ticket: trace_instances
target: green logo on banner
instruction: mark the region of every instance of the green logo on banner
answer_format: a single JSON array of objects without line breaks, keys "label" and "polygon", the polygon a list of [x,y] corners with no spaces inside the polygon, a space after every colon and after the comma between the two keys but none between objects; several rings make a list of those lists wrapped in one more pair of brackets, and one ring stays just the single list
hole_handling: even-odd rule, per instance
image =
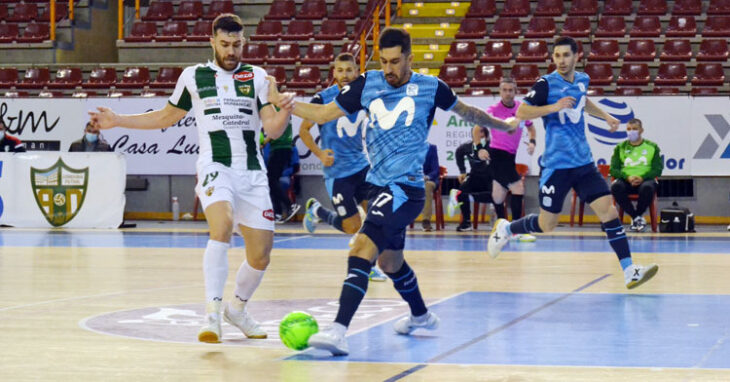
[{"label": "green logo on banner", "polygon": [[57,227],[64,225],[73,219],[81,208],[85,199],[87,189],[89,168],[75,169],[67,166],[60,157],[54,165],[46,169],[38,169],[31,167],[30,174],[32,187],[37,204],[47,220],[52,226]]}]

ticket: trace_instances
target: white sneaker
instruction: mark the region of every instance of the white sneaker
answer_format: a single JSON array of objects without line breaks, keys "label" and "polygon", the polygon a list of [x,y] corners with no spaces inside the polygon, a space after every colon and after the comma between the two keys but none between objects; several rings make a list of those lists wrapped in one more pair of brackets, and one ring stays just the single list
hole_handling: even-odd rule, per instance
[{"label": "white sneaker", "polygon": [[529,234],[513,234],[511,238],[511,240],[515,241],[524,242],[535,242],[537,239],[537,237],[533,235]]},{"label": "white sneaker", "polygon": [[432,311],[428,311],[424,317],[415,317],[409,314],[409,315],[400,319],[394,323],[393,327],[396,332],[403,335],[407,335],[417,328],[423,328],[429,330],[434,330],[438,328],[440,320]]},{"label": "white sneaker", "polygon": [[267,334],[251,316],[244,307],[243,311],[238,312],[230,308],[230,304],[227,304],[223,316],[224,320],[231,325],[239,329],[247,338],[258,339],[263,339],[267,338]]},{"label": "white sneaker", "polygon": [[449,199],[447,207],[447,213],[449,217],[453,217],[461,205],[462,204],[458,202],[458,197],[461,192],[459,189],[451,189],[450,193],[449,194]]},{"label": "white sneaker", "polygon": [[388,278],[384,273],[383,271],[379,269],[377,265],[376,265],[371,268],[371,271],[369,275],[369,279],[370,281],[381,282],[385,282]]},{"label": "white sneaker", "polygon": [[311,347],[328,351],[334,356],[345,355],[349,355],[348,345],[346,340],[344,334],[339,331],[332,328],[327,329],[316,333],[309,337],[308,344]]},{"label": "white sneaker", "polygon": [[493,258],[497,258],[505,245],[509,242],[511,235],[509,235],[507,229],[510,223],[505,219],[498,219],[495,224],[488,240],[488,251],[489,255]]},{"label": "white sneaker", "polygon": [[658,265],[654,264],[651,264],[645,267],[637,264],[633,264],[625,269],[624,272],[626,287],[630,289],[636,288],[652,278],[656,274],[658,270]]},{"label": "white sneaker", "polygon": [[213,343],[220,343],[222,338],[221,333],[221,316],[220,311],[221,301],[211,301],[206,306],[206,317],[207,323],[199,330],[198,339],[200,342]]}]

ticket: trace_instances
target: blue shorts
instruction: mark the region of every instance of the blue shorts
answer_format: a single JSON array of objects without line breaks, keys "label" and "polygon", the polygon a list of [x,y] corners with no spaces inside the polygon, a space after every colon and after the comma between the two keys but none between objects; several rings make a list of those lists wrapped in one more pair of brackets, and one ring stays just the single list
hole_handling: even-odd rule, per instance
[{"label": "blue shorts", "polygon": [[368,199],[371,186],[365,179],[370,167],[368,165],[360,171],[347,177],[339,178],[329,178],[325,180],[326,187],[336,212],[341,218],[345,219],[358,213],[357,205],[361,202]]},{"label": "blue shorts", "polygon": [[371,239],[378,248],[378,254],[386,250],[403,250],[405,242],[406,227],[417,218],[423,208],[425,197],[425,192],[423,188],[412,187],[401,184],[391,184],[381,187],[374,186],[373,191],[369,200],[369,206],[367,216],[360,231]]},{"label": "blue shorts", "polygon": [[564,169],[555,169],[541,168],[539,200],[540,207],[548,212],[557,213],[561,212],[565,197],[571,189],[574,189],[578,195],[584,202],[588,204],[605,195],[611,195],[607,182],[597,169],[593,163],[579,167]]}]

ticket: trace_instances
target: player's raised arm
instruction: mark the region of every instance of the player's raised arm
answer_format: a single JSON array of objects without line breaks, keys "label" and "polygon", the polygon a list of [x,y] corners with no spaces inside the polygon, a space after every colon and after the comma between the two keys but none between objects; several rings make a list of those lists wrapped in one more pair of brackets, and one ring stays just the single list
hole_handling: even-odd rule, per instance
[{"label": "player's raised arm", "polygon": [[176,107],[168,103],[164,108],[140,114],[128,115],[123,115],[117,114],[110,109],[105,107],[98,107],[96,111],[89,111],[91,123],[100,129],[109,129],[115,127],[121,127],[135,129],[161,129],[166,128],[176,123],[187,114],[186,110]]},{"label": "player's raised arm", "polygon": [[280,93],[276,87],[275,80],[270,80],[269,92],[268,97],[270,102],[278,107],[286,106],[287,97],[292,97],[293,107],[294,107],[293,114],[298,116],[303,119],[311,121],[320,125],[346,115],[334,102],[324,105],[311,104],[305,102],[293,101],[293,97],[292,93]]},{"label": "player's raised arm", "polygon": [[460,116],[465,120],[474,124],[503,131],[513,131],[518,127],[520,120],[513,118],[506,121],[491,116],[482,110],[473,106],[464,103],[459,100],[452,110],[455,113]]},{"label": "player's raised arm", "polygon": [[590,99],[586,98],[585,111],[591,115],[605,120],[610,127],[610,131],[614,132],[619,128],[620,121],[606,112],[591,101]]}]

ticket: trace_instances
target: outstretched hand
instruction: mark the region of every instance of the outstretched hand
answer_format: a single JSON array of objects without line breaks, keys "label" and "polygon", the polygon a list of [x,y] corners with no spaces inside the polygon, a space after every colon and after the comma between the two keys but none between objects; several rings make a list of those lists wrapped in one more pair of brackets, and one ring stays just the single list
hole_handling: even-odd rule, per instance
[{"label": "outstretched hand", "polygon": [[325,167],[329,167],[333,165],[335,158],[333,151],[330,149],[326,149],[321,151],[323,152],[318,157],[321,161]]},{"label": "outstretched hand", "polygon": [[606,121],[610,128],[610,132],[614,132],[618,130],[620,123],[620,121],[614,117],[609,115],[609,118],[606,119]]},{"label": "outstretched hand", "polygon": [[513,134],[521,124],[522,120],[515,117],[510,117],[504,120],[505,124],[506,123],[510,126],[510,130],[508,130],[508,134]]},{"label": "outstretched hand", "polygon": [[90,123],[97,128],[101,130],[106,129],[112,128],[116,126],[116,122],[117,114],[110,109],[106,107],[97,107],[97,111],[89,111],[88,113],[90,116]]},{"label": "outstretched hand", "polygon": [[294,105],[294,93],[288,92],[284,93],[280,93],[277,86],[276,79],[272,76],[267,76],[268,84],[268,100],[274,105],[280,109],[285,110],[289,112],[293,111]]}]

